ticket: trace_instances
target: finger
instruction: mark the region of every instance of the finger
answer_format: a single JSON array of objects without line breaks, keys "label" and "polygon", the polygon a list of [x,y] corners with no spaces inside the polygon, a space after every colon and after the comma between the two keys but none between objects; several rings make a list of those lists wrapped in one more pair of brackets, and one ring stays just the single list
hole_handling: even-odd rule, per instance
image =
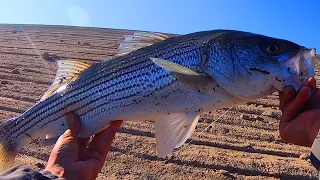
[{"label": "finger", "polygon": [[95,136],[89,146],[89,150],[91,151],[95,151],[102,155],[104,157],[106,156],[109,150],[114,137],[116,132],[117,132],[121,125],[123,121],[113,121],[108,128],[104,130],[96,135]]},{"label": "finger", "polygon": [[320,123],[319,119],[320,115],[320,111],[318,110],[309,110],[311,111],[306,111],[301,114],[297,115],[293,121],[289,123],[284,122],[280,122],[280,127],[279,127],[281,139],[289,143],[292,143],[298,145],[306,146],[310,146],[318,132],[320,127]]},{"label": "finger", "polygon": [[289,102],[293,100],[297,93],[296,92],[293,86],[289,86],[285,88],[283,92],[279,92],[280,108],[280,109],[282,112]]},{"label": "finger", "polygon": [[80,132],[80,119],[73,113],[68,113],[66,116],[66,120],[68,125],[68,129],[71,131],[71,135],[74,137],[78,137],[77,136]]},{"label": "finger", "polygon": [[278,92],[279,94],[279,100],[280,102],[279,107],[282,112],[285,103],[284,98],[284,91],[280,91]]},{"label": "finger", "polygon": [[88,138],[78,138],[79,152],[79,156],[81,160],[84,160],[86,158],[86,154],[88,145],[90,138],[90,137]]},{"label": "finger", "polygon": [[308,100],[311,95],[311,90],[309,87],[305,86],[301,88],[298,94],[292,102],[287,105],[284,109],[281,120],[284,121],[290,121],[298,114],[299,110],[303,108],[303,106]]},{"label": "finger", "polygon": [[313,90],[317,89],[316,88],[316,82],[315,78],[311,77],[309,78],[308,79],[306,85],[307,85]]},{"label": "finger", "polygon": [[320,102],[319,104],[320,98],[320,90],[316,88],[316,89],[312,91],[312,93],[310,97],[306,103],[305,105],[305,109],[319,109],[320,107]]},{"label": "finger", "polygon": [[79,149],[86,149],[88,146],[88,142],[89,144],[90,137],[86,138],[78,138]]}]

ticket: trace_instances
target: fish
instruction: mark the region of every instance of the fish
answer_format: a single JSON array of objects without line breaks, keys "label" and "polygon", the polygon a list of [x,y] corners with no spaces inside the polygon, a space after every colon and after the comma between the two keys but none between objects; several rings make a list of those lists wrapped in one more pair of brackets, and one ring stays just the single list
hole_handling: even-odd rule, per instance
[{"label": "fish", "polygon": [[291,85],[298,89],[306,82],[308,77],[315,77],[314,65],[318,56],[314,48],[310,49],[290,41],[249,32],[233,30],[210,30],[181,35],[170,35],[148,32],[138,32],[125,37],[119,48],[119,53],[112,58],[94,64],[79,60],[67,59],[57,61],[58,69],[53,83],[38,102],[17,117],[5,121],[0,124],[0,172],[11,167],[17,154],[25,144],[30,143],[33,139],[42,138],[41,144],[48,145],[64,133],[67,128],[65,117],[67,113],[73,112],[78,115],[81,121],[81,131],[77,137],[84,138],[92,136],[107,128],[112,121],[116,120],[133,121],[154,120],[156,150],[158,157],[165,157],[175,149],[182,146],[193,133],[202,114],[212,110],[234,106],[269,95],[277,91],[283,91],[286,86]]}]

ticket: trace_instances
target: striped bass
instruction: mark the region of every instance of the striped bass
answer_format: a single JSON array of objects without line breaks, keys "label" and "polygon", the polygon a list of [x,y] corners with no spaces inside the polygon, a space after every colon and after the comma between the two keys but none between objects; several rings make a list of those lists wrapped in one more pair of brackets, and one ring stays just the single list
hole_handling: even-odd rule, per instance
[{"label": "striped bass", "polygon": [[246,32],[229,30],[213,30],[172,37],[158,33],[138,33],[127,37],[120,46],[120,53],[112,59],[93,64],[77,60],[59,60],[57,73],[54,82],[38,103],[33,106],[17,117],[0,123],[0,172],[9,168],[12,164],[16,155],[26,143],[38,138],[43,138],[43,144],[47,144],[53,139],[57,139],[68,128],[65,119],[65,113],[75,112],[81,118],[81,131],[78,138],[90,137],[108,127],[111,121],[116,120],[134,121],[155,120],[155,133],[157,153],[159,157],[164,157],[176,148],[181,146],[192,135],[201,114],[216,109],[233,106],[263,97],[277,91],[282,91],[286,85],[292,85],[297,89],[310,77],[315,76],[314,63],[316,56],[316,49],[309,49],[289,41]]}]

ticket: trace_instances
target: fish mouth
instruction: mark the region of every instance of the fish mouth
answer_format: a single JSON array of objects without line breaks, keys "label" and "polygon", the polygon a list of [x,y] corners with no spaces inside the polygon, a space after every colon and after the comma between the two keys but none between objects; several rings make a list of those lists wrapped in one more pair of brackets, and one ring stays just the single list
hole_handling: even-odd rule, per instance
[{"label": "fish mouth", "polygon": [[281,63],[281,69],[283,70],[280,74],[282,75],[277,76],[273,85],[277,90],[282,91],[283,91],[286,86],[290,86],[291,85],[297,90],[305,83],[306,83],[308,78],[310,77],[314,77],[315,75],[315,69],[314,71],[316,61],[320,61],[320,56],[316,54],[316,49],[314,48],[310,49],[302,48],[297,55]]}]

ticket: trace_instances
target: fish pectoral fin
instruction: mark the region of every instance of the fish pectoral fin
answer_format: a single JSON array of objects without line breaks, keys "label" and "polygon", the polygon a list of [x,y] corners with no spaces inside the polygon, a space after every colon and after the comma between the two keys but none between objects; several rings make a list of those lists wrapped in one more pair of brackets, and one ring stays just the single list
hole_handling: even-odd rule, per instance
[{"label": "fish pectoral fin", "polygon": [[200,93],[203,91],[203,87],[209,83],[210,81],[210,79],[206,77],[205,77],[198,73],[190,69],[178,64],[174,63],[170,61],[158,58],[150,58],[156,65],[162,68],[168,72],[172,75],[178,80],[182,82],[187,86],[194,90],[195,91]]},{"label": "fish pectoral fin", "polygon": [[58,63],[58,69],[53,83],[52,84],[44,94],[41,98],[40,101],[44,100],[54,93],[65,88],[68,84],[76,80],[82,72],[89,68],[93,64],[88,63],[84,61],[77,60],[73,60],[67,59],[69,60],[59,60]]},{"label": "fish pectoral fin", "polygon": [[194,131],[199,119],[199,115],[195,113],[188,114],[182,113],[174,113],[176,114],[171,114],[165,117],[158,119],[155,120],[155,133],[156,141],[157,153],[159,157],[164,157],[175,149],[183,145],[186,141],[192,134]]},{"label": "fish pectoral fin", "polygon": [[134,32],[134,34],[132,35],[125,35],[124,38],[123,42],[121,42],[119,48],[119,53],[115,56],[121,56],[129,53],[138,49],[146,47],[162,41],[167,39],[171,36],[165,34],[149,32]]}]

